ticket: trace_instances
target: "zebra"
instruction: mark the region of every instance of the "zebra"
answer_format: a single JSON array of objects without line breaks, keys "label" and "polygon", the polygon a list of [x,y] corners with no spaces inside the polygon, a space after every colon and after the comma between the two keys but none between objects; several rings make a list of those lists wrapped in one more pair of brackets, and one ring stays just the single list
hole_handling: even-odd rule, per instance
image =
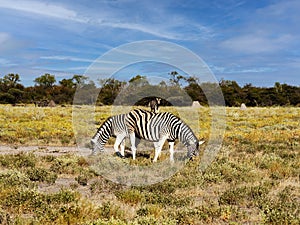
[{"label": "zebra", "polygon": [[[114,148],[116,155],[122,158],[124,158],[125,154],[125,139],[128,135],[128,133],[127,128],[125,120],[126,121],[127,114],[121,114],[113,116],[112,116],[107,119],[98,129],[96,133],[92,138],[91,140],[92,150],[92,155],[95,155],[97,150],[101,152],[105,151],[104,150],[104,146],[108,140],[111,136],[116,137],[115,143],[114,144]],[[174,142],[169,142],[170,150],[171,151],[174,147]],[[136,147],[140,141],[140,139],[136,139],[135,141]],[[119,151],[119,145],[120,146],[120,150],[122,151]]]},{"label": "zebra", "polygon": [[156,98],[152,100],[149,102],[149,107],[151,108],[151,112],[158,113],[159,111],[158,107],[160,103],[161,99],[162,98]]},{"label": "zebra", "polygon": [[[120,157],[124,157],[125,149],[125,137],[128,136],[127,128],[125,124],[125,122],[126,114],[120,114],[118,115],[112,116],[106,119],[106,120],[98,129],[96,133],[92,138],[91,140],[92,150],[92,155],[95,155],[97,150],[101,151],[100,152],[104,151],[104,146],[108,140],[111,136],[116,137],[116,139],[114,145],[114,149],[116,153],[116,155]],[[121,152],[119,151],[119,147],[120,145]]]},{"label": "zebra", "polygon": [[126,124],[130,138],[132,154],[133,154],[133,159],[135,159],[136,148],[135,145],[135,138],[136,134],[139,138],[154,142],[155,148],[155,154],[153,162],[156,162],[161,152],[162,146],[167,139],[170,143],[174,143],[170,147],[170,162],[174,161],[174,148],[173,148],[175,139],[178,139],[187,147],[188,151],[187,157],[191,159],[198,154],[198,149],[200,145],[204,143],[204,141],[199,141],[189,126],[186,124],[179,118],[169,112],[157,113],[150,112],[142,109],[136,109],[131,111],[126,118]]}]

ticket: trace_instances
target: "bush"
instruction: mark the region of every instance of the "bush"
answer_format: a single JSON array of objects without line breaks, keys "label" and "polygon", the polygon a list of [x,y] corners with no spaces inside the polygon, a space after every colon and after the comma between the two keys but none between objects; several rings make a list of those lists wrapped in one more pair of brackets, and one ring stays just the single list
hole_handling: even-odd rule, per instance
[{"label": "bush", "polygon": [[135,205],[143,201],[144,201],[144,197],[142,193],[139,191],[135,189],[127,189],[129,190],[125,190],[117,191],[115,194],[117,198],[127,204],[134,205]]},{"label": "bush", "polygon": [[125,216],[125,212],[121,210],[119,206],[114,205],[109,202],[105,202],[100,208],[100,215],[102,219],[106,219],[108,220],[112,218],[120,219],[124,220]]},{"label": "bush", "polygon": [[43,182],[45,181],[50,184],[56,183],[55,182],[57,178],[57,174],[53,173],[54,172],[49,172],[49,171],[43,168],[30,168],[26,171],[27,175],[31,181],[38,181]]},{"label": "bush", "polygon": [[32,153],[26,153],[22,152],[14,155],[1,155],[0,158],[0,163],[3,167],[12,168],[19,168],[30,167],[34,167],[36,163],[37,160],[35,155]]},{"label": "bush", "polygon": [[50,170],[56,173],[62,174],[63,173],[70,174],[74,174],[80,170],[77,161],[78,160],[74,157],[62,156],[64,157],[56,158],[50,168]]},{"label": "bush", "polygon": [[264,222],[270,224],[299,224],[300,222],[299,212],[300,204],[296,196],[292,193],[293,189],[292,187],[287,187],[283,190],[277,195],[277,199],[273,199],[262,202],[261,206],[264,216]]},{"label": "bush", "polygon": [[34,185],[26,175],[20,172],[13,170],[9,171],[3,172],[0,173],[0,186],[2,186],[6,188],[13,187],[21,187],[21,188],[25,187],[29,188],[30,187],[34,187]]}]

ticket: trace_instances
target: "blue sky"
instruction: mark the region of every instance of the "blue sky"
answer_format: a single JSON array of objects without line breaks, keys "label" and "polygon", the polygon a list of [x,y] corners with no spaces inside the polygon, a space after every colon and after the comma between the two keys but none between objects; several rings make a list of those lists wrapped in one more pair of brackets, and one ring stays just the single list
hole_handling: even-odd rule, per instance
[{"label": "blue sky", "polygon": [[[91,0],[87,1],[69,0],[50,1],[42,0],[13,0],[0,0],[0,77],[10,73],[18,73],[21,77],[22,83],[26,85],[33,85],[33,79],[46,73],[54,74],[57,79],[70,78],[74,74],[84,74],[87,68],[100,56],[115,47],[136,41],[151,40],[157,40],[171,42],[187,48],[202,58],[218,79],[236,80],[241,86],[248,83],[259,86],[273,86],[276,81],[300,86],[300,0],[294,0],[163,0],[157,1],[139,0]],[[131,76],[145,72],[137,69],[136,74],[129,74]],[[162,67],[162,73],[166,72]],[[160,69],[156,67],[155,72]]]}]

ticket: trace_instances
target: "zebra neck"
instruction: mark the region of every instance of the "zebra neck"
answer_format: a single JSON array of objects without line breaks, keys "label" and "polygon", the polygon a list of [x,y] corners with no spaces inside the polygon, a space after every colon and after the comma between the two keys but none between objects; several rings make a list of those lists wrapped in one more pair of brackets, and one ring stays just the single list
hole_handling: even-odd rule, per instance
[{"label": "zebra neck", "polygon": [[112,122],[109,118],[108,120],[106,120],[102,126],[101,125],[97,132],[94,138],[92,139],[98,140],[98,143],[102,145],[105,145],[109,138],[111,137],[112,133]]},{"label": "zebra neck", "polygon": [[184,123],[182,123],[179,130],[179,141],[183,143],[186,147],[192,145],[190,144],[194,144],[197,143],[197,139],[195,135],[189,126]]}]

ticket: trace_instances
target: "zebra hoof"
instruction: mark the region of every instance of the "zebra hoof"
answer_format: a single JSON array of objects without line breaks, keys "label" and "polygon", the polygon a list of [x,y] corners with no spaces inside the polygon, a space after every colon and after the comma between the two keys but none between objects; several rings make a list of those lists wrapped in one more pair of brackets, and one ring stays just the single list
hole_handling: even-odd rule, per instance
[{"label": "zebra hoof", "polygon": [[116,152],[116,155],[121,158],[125,158],[125,156],[123,156],[120,152]]}]

